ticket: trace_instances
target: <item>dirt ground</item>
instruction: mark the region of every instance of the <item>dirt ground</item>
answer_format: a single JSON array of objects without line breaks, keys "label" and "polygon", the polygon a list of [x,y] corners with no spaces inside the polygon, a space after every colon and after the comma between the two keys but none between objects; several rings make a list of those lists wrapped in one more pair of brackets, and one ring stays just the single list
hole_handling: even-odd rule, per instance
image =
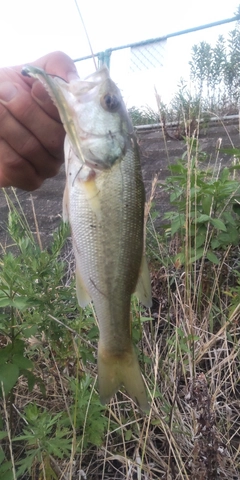
[{"label": "dirt ground", "polygon": [[[155,207],[159,213],[156,223],[156,228],[161,228],[162,218],[164,213],[169,207],[168,197],[162,189],[161,184],[165,182],[167,176],[169,176],[168,165],[174,162],[177,158],[181,158],[186,149],[184,141],[175,138],[175,132],[174,128],[169,128],[165,139],[161,129],[149,130],[138,132],[138,137],[143,175],[147,196],[148,197],[150,192],[153,179],[157,174],[159,182],[156,190],[155,199]],[[32,201],[34,204],[38,225],[43,244],[47,245],[54,231],[57,227],[61,219],[62,209],[62,198],[65,180],[65,173],[63,167],[56,177],[46,180],[41,188],[31,193],[20,190],[17,190],[17,195],[33,232],[37,230],[34,220]],[[208,127],[204,130],[200,130],[199,142],[201,150],[208,153],[210,162],[214,164],[216,157],[216,146],[220,137],[222,140],[221,148],[228,148],[233,146],[237,149],[240,145],[239,128],[238,123],[224,124],[219,123]],[[4,245],[8,244],[6,229],[6,225],[8,214],[8,208],[4,193],[1,189],[0,192],[0,242]],[[223,165],[227,164],[230,160],[230,156],[220,151],[219,162]],[[15,204],[16,202],[13,195],[11,189],[6,189],[13,200]]]}]

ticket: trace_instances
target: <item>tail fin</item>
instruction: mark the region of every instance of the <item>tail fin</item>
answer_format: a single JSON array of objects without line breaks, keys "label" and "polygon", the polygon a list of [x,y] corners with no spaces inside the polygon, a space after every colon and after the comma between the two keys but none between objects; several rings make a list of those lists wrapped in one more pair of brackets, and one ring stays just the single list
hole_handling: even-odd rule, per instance
[{"label": "tail fin", "polygon": [[136,353],[135,352],[133,346],[131,346],[130,350],[120,355],[115,355],[105,350],[99,341],[98,354],[98,376],[100,399],[103,404],[108,403],[111,398],[118,390],[122,385],[125,387],[129,395],[137,404],[142,411],[149,411],[149,404],[148,404],[146,391]]}]

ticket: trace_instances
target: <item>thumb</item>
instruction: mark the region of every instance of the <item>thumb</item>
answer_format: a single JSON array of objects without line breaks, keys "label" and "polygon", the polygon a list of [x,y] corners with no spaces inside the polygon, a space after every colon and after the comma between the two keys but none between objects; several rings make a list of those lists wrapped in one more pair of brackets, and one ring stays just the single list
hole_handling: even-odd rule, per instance
[{"label": "thumb", "polygon": [[49,54],[31,63],[32,64],[44,69],[48,74],[59,76],[69,83],[70,80],[79,78],[78,75],[75,64],[71,58],[63,52],[58,51]]},{"label": "thumb", "polygon": [[[31,63],[32,64],[44,69],[48,74],[55,75],[60,77],[67,81],[79,78],[77,72],[75,65],[71,58],[63,52],[53,52]],[[31,94],[34,99],[49,116],[55,120],[60,121],[58,112],[46,90],[42,84],[37,80],[27,78],[27,82],[29,79],[32,85]]]}]

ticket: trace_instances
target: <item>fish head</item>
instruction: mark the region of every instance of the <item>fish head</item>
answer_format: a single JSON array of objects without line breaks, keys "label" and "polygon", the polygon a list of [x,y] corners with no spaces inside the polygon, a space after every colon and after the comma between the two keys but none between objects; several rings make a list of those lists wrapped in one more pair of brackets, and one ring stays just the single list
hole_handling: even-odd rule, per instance
[{"label": "fish head", "polygon": [[84,80],[78,79],[69,81],[69,83],[58,77],[49,75],[42,69],[29,65],[24,67],[22,73],[39,79],[44,85],[58,109],[62,121],[74,153],[79,159],[80,163],[85,165],[92,169],[101,170],[108,169],[112,167],[116,161],[121,161],[127,150],[133,130],[120,90],[111,79],[107,67],[103,67],[92,74]]},{"label": "fish head", "polygon": [[91,168],[99,170],[111,168],[115,162],[122,159],[126,152],[130,140],[129,137],[133,130],[120,90],[111,79],[107,68],[104,67],[99,70],[88,77],[83,81],[73,81],[69,83],[69,89],[74,99],[74,108],[72,112],[72,116],[81,146],[82,154],[87,165]]}]

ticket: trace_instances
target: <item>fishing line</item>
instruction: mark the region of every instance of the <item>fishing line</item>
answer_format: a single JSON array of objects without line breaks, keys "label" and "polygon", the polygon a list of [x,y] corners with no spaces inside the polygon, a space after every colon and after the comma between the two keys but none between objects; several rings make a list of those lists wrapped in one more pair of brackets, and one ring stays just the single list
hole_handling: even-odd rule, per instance
[{"label": "fishing line", "polygon": [[76,7],[81,20],[82,25],[84,29],[85,33],[88,43],[91,53],[95,68],[96,72],[98,70],[94,54],[92,48],[89,36],[85,25],[84,20],[81,13],[78,3],[78,0],[74,0],[75,2]]},{"label": "fishing line", "polygon": [[82,165],[77,172],[72,182],[72,188],[74,185],[75,181],[77,177],[81,171],[83,167]]}]

